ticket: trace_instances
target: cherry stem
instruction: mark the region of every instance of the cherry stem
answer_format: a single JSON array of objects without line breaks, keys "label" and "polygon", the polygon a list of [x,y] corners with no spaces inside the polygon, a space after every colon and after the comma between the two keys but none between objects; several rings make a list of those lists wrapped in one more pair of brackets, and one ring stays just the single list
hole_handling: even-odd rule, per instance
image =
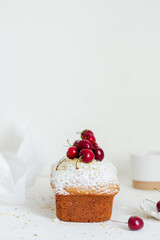
[{"label": "cherry stem", "polygon": [[65,160],[66,156],[64,156],[59,162],[57,165],[56,170],[57,171],[59,166],[60,166],[61,163]]},{"label": "cherry stem", "polygon": [[78,161],[82,159],[83,156],[81,156],[77,159],[76,164],[76,169],[80,169],[78,167]]},{"label": "cherry stem", "polygon": [[76,169],[79,169],[77,165],[78,163],[79,158],[78,160],[77,158],[76,165]]},{"label": "cherry stem", "polygon": [[156,188],[153,188],[157,191],[160,192],[160,190]]},{"label": "cherry stem", "polygon": [[157,203],[149,199],[144,199],[152,203],[156,204]]},{"label": "cherry stem", "polygon": [[72,146],[70,143],[68,139],[67,138],[67,143],[70,145],[68,146]]},{"label": "cherry stem", "polygon": [[110,219],[109,218],[110,221],[118,223],[127,224],[129,223],[127,222],[122,222]]}]

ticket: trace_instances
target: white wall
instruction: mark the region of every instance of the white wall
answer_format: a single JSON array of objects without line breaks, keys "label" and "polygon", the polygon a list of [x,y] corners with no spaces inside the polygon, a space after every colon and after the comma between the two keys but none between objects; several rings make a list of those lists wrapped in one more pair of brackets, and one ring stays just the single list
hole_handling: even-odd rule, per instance
[{"label": "white wall", "polygon": [[0,124],[9,119],[18,119],[22,121],[29,117],[33,125],[47,144],[49,148],[50,162],[46,172],[49,172],[50,163],[64,156],[66,149],[63,145],[68,137],[71,142],[77,137],[74,132],[87,128],[92,129],[95,133],[100,144],[119,169],[120,173],[128,175],[129,152],[146,149],[160,149],[160,23],[160,2],[153,0],[125,0],[121,1],[91,0],[77,1],[73,0],[63,1],[48,0],[6,1],[0,0]]}]

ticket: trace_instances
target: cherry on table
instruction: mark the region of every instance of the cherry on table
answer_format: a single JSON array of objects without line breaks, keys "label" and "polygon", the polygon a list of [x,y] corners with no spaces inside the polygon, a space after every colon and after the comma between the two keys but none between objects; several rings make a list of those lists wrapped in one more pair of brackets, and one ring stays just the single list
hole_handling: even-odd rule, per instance
[{"label": "cherry on table", "polygon": [[88,163],[92,162],[95,157],[94,153],[90,150],[88,149],[82,149],[79,154],[79,155],[84,163]]},{"label": "cherry on table", "polygon": [[160,201],[158,201],[156,205],[157,211],[160,212]]},{"label": "cherry on table", "polygon": [[157,211],[160,212],[160,201],[157,202],[157,203],[149,199],[145,199],[148,201],[154,204],[156,204]]},{"label": "cherry on table", "polygon": [[83,149],[88,149],[92,150],[93,149],[93,145],[91,144],[92,143],[85,139],[82,140],[80,140],[77,145],[77,148],[79,151]]},{"label": "cherry on table", "polygon": [[79,153],[76,147],[74,146],[73,146],[69,148],[67,152],[67,156],[69,159],[73,159],[79,156]]},{"label": "cherry on table", "polygon": [[134,231],[139,230],[142,228],[143,228],[144,224],[143,220],[140,218],[136,216],[131,216],[133,217],[130,217],[128,221],[128,225],[129,229]]},{"label": "cherry on table", "polygon": [[131,216],[128,220],[128,222],[123,222],[115,220],[111,220],[110,218],[110,221],[118,223],[127,224],[128,224],[129,229],[133,231],[140,230],[142,227],[143,229],[144,224],[143,220],[139,217],[135,216]]}]

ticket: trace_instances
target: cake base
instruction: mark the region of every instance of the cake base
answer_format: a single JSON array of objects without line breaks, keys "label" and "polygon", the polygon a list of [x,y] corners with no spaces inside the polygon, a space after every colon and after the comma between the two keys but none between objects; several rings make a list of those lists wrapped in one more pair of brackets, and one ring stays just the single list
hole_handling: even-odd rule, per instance
[{"label": "cake base", "polygon": [[112,209],[113,199],[114,195],[105,196],[97,195],[57,195],[55,196],[56,200],[56,214],[57,218],[63,221],[72,222],[99,222],[106,221],[110,219],[112,213]]}]

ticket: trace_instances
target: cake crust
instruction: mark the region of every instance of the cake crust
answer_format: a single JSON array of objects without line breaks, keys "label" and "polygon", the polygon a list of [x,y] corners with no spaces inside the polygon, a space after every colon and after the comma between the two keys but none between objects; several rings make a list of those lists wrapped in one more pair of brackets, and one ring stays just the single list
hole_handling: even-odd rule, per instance
[{"label": "cake crust", "polygon": [[57,218],[63,221],[72,222],[99,222],[106,221],[110,219],[112,213],[113,195],[108,196],[94,195],[56,195],[56,214]]}]

